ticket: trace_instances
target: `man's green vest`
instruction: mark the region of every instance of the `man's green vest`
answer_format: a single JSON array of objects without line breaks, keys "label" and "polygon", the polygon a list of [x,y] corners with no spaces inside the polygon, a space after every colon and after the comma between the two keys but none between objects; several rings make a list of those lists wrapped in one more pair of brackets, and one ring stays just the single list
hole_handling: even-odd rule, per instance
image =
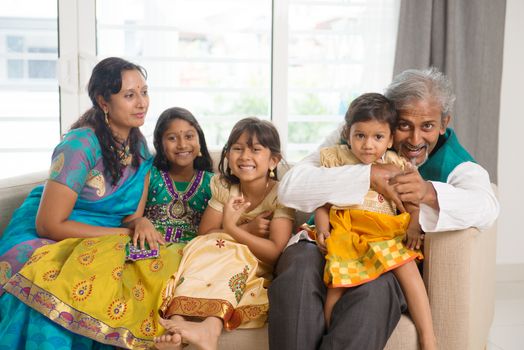
[{"label": "man's green vest", "polygon": [[461,146],[453,130],[447,127],[445,134],[440,136],[437,144],[425,163],[419,167],[419,171],[423,179],[432,181],[447,182],[447,179],[450,173],[460,164],[468,161],[475,162],[474,158]]}]

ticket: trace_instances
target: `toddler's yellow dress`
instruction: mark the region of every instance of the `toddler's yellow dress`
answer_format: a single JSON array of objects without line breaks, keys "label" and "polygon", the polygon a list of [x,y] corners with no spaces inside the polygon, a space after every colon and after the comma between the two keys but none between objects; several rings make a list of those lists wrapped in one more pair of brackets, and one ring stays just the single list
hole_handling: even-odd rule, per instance
[{"label": "toddler's yellow dress", "polygon": [[[327,252],[324,276],[324,281],[328,287],[350,287],[359,285],[377,278],[382,274],[417,258],[422,259],[422,253],[408,249],[403,242],[410,218],[408,213],[397,214],[395,204],[384,199],[382,195],[373,190],[369,190],[362,204],[348,207],[342,207],[332,206],[329,213],[331,232],[326,241]],[[361,163],[346,145],[331,146],[321,150],[321,164],[325,167],[334,167]],[[403,168],[406,162],[394,152],[389,151],[384,155],[383,163],[392,163]]]}]

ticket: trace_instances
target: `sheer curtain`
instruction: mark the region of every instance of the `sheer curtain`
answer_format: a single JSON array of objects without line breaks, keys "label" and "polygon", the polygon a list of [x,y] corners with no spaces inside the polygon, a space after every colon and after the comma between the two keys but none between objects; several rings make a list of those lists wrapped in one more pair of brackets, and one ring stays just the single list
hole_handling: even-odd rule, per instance
[{"label": "sheer curtain", "polygon": [[461,142],[480,164],[488,170],[492,181],[497,182],[497,158],[500,93],[506,0],[483,0],[473,1],[451,0],[437,0],[409,1],[405,0],[401,3],[394,74],[409,68],[425,68],[433,65],[448,75],[452,81],[457,98],[451,124],[457,133]]},{"label": "sheer curtain", "polygon": [[288,75],[287,103],[288,139],[287,160],[296,161],[315,149],[325,136],[343,121],[343,117],[349,105],[354,98],[365,92],[383,92],[385,87],[390,83],[394,60],[400,0],[289,0]]}]

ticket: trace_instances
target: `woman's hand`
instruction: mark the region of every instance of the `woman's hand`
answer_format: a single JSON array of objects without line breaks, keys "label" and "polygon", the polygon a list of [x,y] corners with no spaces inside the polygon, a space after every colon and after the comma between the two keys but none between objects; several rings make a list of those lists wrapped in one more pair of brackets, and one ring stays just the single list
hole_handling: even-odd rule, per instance
[{"label": "woman's hand", "polygon": [[273,212],[269,211],[266,211],[256,216],[253,220],[240,226],[253,235],[265,238],[269,238],[269,230],[271,221],[270,218]]},{"label": "woman's hand", "polygon": [[163,245],[166,243],[161,233],[157,231],[152,223],[148,219],[144,217],[140,217],[133,220],[134,224],[133,237],[132,236],[133,245],[136,247],[139,241],[141,250],[145,249],[145,241],[149,244],[150,249],[159,249],[159,244]]},{"label": "woman's hand", "polygon": [[233,231],[229,229],[232,227],[236,227],[237,223],[241,216],[250,205],[250,202],[245,201],[244,197],[238,196],[232,196],[224,206],[223,211],[223,228],[227,231]]}]

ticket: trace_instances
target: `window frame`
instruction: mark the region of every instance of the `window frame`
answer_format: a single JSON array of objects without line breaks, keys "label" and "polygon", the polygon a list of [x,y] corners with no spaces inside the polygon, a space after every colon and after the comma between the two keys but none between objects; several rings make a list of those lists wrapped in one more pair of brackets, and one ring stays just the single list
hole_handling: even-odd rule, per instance
[{"label": "window frame", "polygon": [[[59,10],[59,50],[58,68],[60,99],[60,129],[62,134],[66,132],[74,121],[86,110],[90,107],[90,102],[86,92],[86,88],[92,68],[97,63],[96,40],[96,0],[58,0]],[[289,112],[288,108],[290,91],[289,90],[288,64],[289,30],[289,14],[290,0],[272,0],[271,66],[270,89],[270,119],[276,126],[280,134],[283,153],[285,158],[288,151],[289,137],[288,132]]]},{"label": "window frame", "polygon": [[60,126],[61,134],[65,133],[73,122],[86,110],[91,106],[86,89],[93,65],[96,63],[96,21],[95,0],[58,0],[59,42],[58,76],[60,97]]},{"label": "window frame", "polygon": [[[91,106],[86,92],[86,88],[92,68],[96,63],[97,59],[96,44],[96,0],[58,0],[59,8],[58,14],[59,20],[59,48],[58,71],[60,91],[60,126],[61,134],[65,133],[78,116]],[[287,89],[288,49],[288,10],[289,0],[272,0],[271,82],[270,93],[271,99],[270,118],[280,133],[282,149],[285,157],[288,136],[287,117],[288,93]]]}]

